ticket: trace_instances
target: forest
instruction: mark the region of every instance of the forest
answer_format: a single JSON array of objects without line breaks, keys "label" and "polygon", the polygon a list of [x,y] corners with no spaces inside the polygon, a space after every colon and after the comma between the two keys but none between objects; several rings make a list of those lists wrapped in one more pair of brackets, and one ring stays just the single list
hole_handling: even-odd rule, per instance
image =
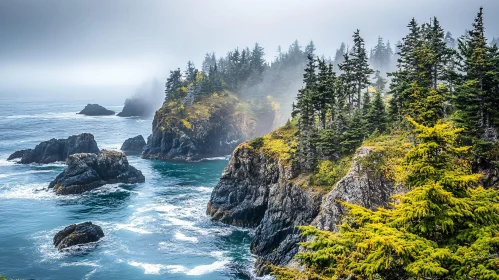
[{"label": "forest", "polygon": [[498,150],[499,104],[499,51],[496,38],[488,43],[485,33],[483,9],[481,7],[470,29],[456,40],[444,30],[437,18],[421,24],[413,18],[407,26],[409,32],[396,47],[396,68],[387,74],[391,84],[385,88],[386,80],[374,71],[359,30],[354,32],[352,45],[338,64],[339,71],[335,73],[331,62],[309,55],[303,78],[304,84],[293,107],[293,119],[287,126],[295,126],[297,140],[295,157],[303,172],[320,173],[321,163],[326,160],[337,162],[351,154],[362,144],[380,148],[385,156],[371,159],[371,163],[400,185],[407,187],[408,191],[395,197],[391,207],[374,211],[354,204],[342,203],[348,210],[336,232],[323,231],[311,226],[300,227],[304,236],[309,237],[296,257],[303,266],[301,270],[278,267],[272,268],[278,279],[499,279],[499,190],[483,181],[481,171],[497,169]]}]

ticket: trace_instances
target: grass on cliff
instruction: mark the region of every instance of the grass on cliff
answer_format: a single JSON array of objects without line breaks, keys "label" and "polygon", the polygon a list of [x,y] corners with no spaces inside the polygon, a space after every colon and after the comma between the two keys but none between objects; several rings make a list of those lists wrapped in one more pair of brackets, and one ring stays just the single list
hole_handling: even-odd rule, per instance
[{"label": "grass on cliff", "polygon": [[230,113],[240,114],[246,114],[247,108],[242,102],[241,103],[236,95],[228,91],[224,91],[220,93],[214,93],[208,96],[206,96],[189,106],[185,106],[180,99],[168,102],[163,105],[158,112],[162,117],[163,122],[160,125],[168,126],[173,123],[179,123],[187,129],[192,129],[194,123],[209,120],[212,115],[222,110],[230,110]]},{"label": "grass on cliff", "polygon": [[297,144],[296,137],[297,132],[296,123],[292,122],[288,122],[287,124],[280,128],[264,136],[255,138],[250,141],[246,144],[253,148],[259,150],[268,155],[279,160],[283,164],[288,164],[289,162],[294,156],[296,152],[296,148]]}]

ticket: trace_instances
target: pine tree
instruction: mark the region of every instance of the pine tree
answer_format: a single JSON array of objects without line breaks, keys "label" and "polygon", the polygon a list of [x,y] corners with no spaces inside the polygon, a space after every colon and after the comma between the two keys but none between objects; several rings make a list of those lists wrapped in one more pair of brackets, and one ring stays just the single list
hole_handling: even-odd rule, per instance
[{"label": "pine tree", "polygon": [[360,31],[356,30],[354,33],[353,38],[354,43],[351,51],[350,52],[351,60],[353,65],[354,73],[354,81],[356,85],[357,97],[357,108],[360,109],[361,107],[361,96],[362,90],[367,89],[370,83],[369,80],[370,75],[375,72],[369,67],[368,59],[365,48],[364,41],[360,36]]},{"label": "pine tree", "polygon": [[385,104],[384,103],[380,92],[376,92],[374,96],[374,100],[372,102],[366,115],[365,119],[368,125],[367,128],[367,135],[371,135],[374,131],[381,133],[385,132],[387,120]]},{"label": "pine tree", "polygon": [[312,226],[301,227],[305,236],[315,236],[310,242],[301,243],[305,250],[297,254],[298,260],[305,265],[304,271],[300,272],[287,268],[275,268],[274,273],[279,279],[498,279],[499,213],[499,191],[495,189],[485,189],[476,185],[481,175],[472,173],[469,160],[469,147],[456,147],[456,139],[461,129],[455,129],[451,123],[440,123],[432,127],[423,126],[410,119],[408,121],[415,127],[416,139],[415,146],[406,154],[404,168],[407,172],[403,183],[411,189],[407,194],[395,196],[397,203],[393,204],[393,209],[380,209],[373,211],[354,204],[342,203],[350,212],[337,232],[322,231]]}]

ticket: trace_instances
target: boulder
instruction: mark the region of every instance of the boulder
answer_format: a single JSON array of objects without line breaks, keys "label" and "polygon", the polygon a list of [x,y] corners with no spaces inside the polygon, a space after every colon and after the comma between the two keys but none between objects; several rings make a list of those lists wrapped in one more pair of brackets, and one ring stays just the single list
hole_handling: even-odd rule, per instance
[{"label": "boulder", "polygon": [[129,165],[127,158],[123,153],[114,151],[103,150],[98,155],[91,153],[80,153],[69,156],[67,163],[67,168],[54,179],[48,186],[54,189],[56,193],[64,195],[69,194],[77,194],[85,192],[107,184],[113,184],[117,183],[132,184],[144,182],[145,178],[142,173],[134,167]]},{"label": "boulder", "polygon": [[78,113],[79,114],[85,115],[88,116],[100,116],[115,115],[115,112],[111,110],[109,110],[97,104],[87,104],[83,110]]},{"label": "boulder", "polygon": [[52,139],[40,143],[33,149],[28,149],[17,151],[8,157],[9,160],[17,158],[21,158],[19,162],[20,164],[38,163],[45,164],[60,161],[65,161],[71,155],[77,153],[99,153],[99,149],[93,135],[89,133],[81,133],[83,134],[70,136],[66,139]]},{"label": "boulder", "polygon": [[121,150],[124,151],[141,152],[146,144],[146,143],[142,135],[138,135],[138,136],[131,138],[127,139],[123,144],[121,147]]},{"label": "boulder", "polygon": [[53,240],[53,244],[60,250],[71,246],[93,242],[97,241],[104,236],[104,234],[101,227],[97,225],[92,224],[92,222],[85,222],[78,224],[73,224],[67,227],[60,231],[54,236]]}]

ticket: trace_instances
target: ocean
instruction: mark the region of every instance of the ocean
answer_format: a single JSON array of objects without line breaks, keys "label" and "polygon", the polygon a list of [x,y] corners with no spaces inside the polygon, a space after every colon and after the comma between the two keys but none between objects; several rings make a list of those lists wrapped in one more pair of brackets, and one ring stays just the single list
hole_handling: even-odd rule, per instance
[{"label": "ocean", "polygon": [[[213,158],[194,163],[170,162],[142,159],[138,156],[128,156],[129,163],[142,171],[146,178],[146,183],[134,185],[113,184],[79,195],[59,196],[47,189],[48,185],[65,167],[64,163],[22,165],[7,161],[7,157],[16,150],[32,148],[40,142],[54,138],[66,138],[71,135],[88,132],[94,135],[100,149],[118,150],[126,139],[141,134],[146,138],[151,132],[152,118],[122,118],[114,116],[90,117],[75,114],[88,103],[81,101],[44,101],[0,100],[0,275],[16,279],[212,279],[255,279],[252,269],[256,258],[248,251],[253,231],[234,227],[211,221],[205,212],[210,195],[228,161],[228,157]],[[95,244],[60,253],[52,244],[52,237],[67,225],[90,221],[102,227],[106,236]],[[119,112],[123,106],[115,103],[102,103],[106,108]]]}]

